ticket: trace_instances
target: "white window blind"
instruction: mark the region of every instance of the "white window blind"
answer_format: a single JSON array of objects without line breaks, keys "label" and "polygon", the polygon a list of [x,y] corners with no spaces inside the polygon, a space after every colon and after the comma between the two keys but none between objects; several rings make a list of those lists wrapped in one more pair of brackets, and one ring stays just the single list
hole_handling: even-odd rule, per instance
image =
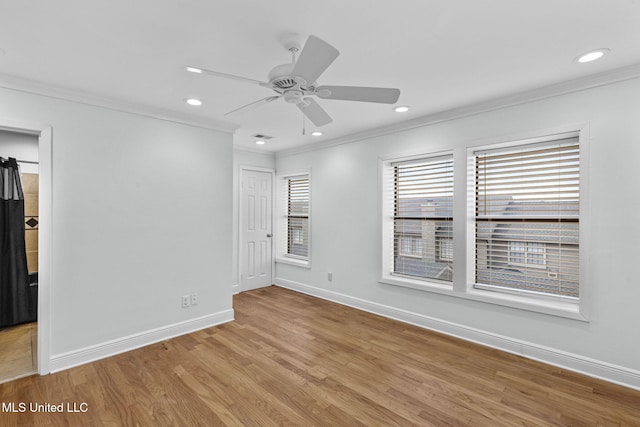
[{"label": "white window blind", "polygon": [[546,295],[575,298],[579,298],[579,231],[580,193],[580,154],[577,136],[535,144],[475,152],[475,194],[476,198],[475,221],[475,280],[477,288],[518,292],[532,292]]},{"label": "white window blind", "polygon": [[309,176],[286,177],[287,195],[287,206],[286,210],[287,222],[287,242],[286,255],[296,257],[307,259],[309,255]]},{"label": "white window blind", "polygon": [[433,279],[452,282],[453,252],[451,244],[453,236],[453,155],[448,155],[405,162],[391,163],[394,194],[393,213],[393,274],[407,276],[419,279]]}]

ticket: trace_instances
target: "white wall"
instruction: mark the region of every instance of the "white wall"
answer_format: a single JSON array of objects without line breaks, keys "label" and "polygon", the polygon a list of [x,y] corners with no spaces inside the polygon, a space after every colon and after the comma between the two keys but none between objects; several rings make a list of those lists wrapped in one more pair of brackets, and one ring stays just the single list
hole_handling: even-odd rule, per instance
[{"label": "white wall", "polygon": [[[103,345],[105,354],[114,349],[120,351],[162,335],[162,330],[200,318],[232,317],[231,271],[232,215],[232,135],[228,132],[217,131],[84,104],[0,88],[0,122],[38,123],[52,126],[52,223],[51,332],[50,343],[53,359],[84,351],[85,358],[98,357]],[[199,294],[199,305],[186,309],[181,308],[181,296],[191,293]],[[133,343],[124,339],[151,332],[155,333]],[[68,363],[82,363],[82,358]]]},{"label": "white wall", "polygon": [[[366,307],[398,313],[411,312],[455,328],[460,327],[472,334],[479,330],[482,334],[531,344],[541,351],[548,349],[559,357],[578,358],[583,367],[593,358],[599,368],[611,364],[624,368],[626,374],[634,375],[640,388],[640,309],[640,280],[636,267],[640,257],[640,118],[640,78],[573,93],[373,138],[303,153],[276,156],[277,169],[312,168],[312,249],[313,265],[310,270],[278,263],[276,282],[305,291]],[[591,292],[589,323],[379,283],[378,176],[378,159],[410,152],[429,151],[467,146],[478,140],[539,131],[575,123],[589,123],[591,143],[589,174],[591,222],[585,224],[591,239],[589,268]],[[328,271],[333,272],[333,282],[327,280]],[[409,313],[404,320],[414,318]]]},{"label": "white wall", "polygon": [[239,281],[238,264],[239,250],[238,246],[239,238],[239,203],[240,190],[239,186],[240,178],[240,167],[256,167],[270,169],[275,169],[275,157],[273,153],[266,152],[264,153],[249,151],[235,148],[234,152],[233,165],[233,224],[232,228],[233,232],[233,245],[232,249],[233,259],[233,293],[239,292]]}]

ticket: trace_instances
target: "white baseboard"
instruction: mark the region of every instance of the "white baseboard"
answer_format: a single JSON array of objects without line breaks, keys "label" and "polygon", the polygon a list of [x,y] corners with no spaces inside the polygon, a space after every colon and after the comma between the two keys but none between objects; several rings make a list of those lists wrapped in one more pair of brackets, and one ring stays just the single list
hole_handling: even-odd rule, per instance
[{"label": "white baseboard", "polygon": [[232,294],[235,295],[239,293],[240,292],[240,288],[239,284],[236,284],[232,285]]},{"label": "white baseboard", "polygon": [[489,332],[415,313],[331,291],[276,277],[276,285],[368,312],[407,323],[514,354],[617,384],[634,389],[640,390],[640,371],[615,365],[559,350],[524,341],[503,336]]},{"label": "white baseboard", "polygon": [[230,309],[209,315],[136,334],[80,349],[51,356],[50,364],[50,373],[57,372],[94,361],[155,343],[161,341],[224,323],[234,320],[234,310]]}]

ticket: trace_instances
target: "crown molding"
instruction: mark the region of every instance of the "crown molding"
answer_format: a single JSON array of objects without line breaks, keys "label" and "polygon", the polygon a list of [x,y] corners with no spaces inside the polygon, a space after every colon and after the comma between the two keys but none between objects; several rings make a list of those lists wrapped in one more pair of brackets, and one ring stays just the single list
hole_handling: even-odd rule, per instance
[{"label": "crown molding", "polygon": [[194,116],[156,107],[128,102],[69,89],[15,76],[0,73],[0,88],[6,89],[68,101],[146,117],[204,128],[211,130],[234,133],[240,127],[232,123],[210,119],[200,119]]},{"label": "crown molding", "polygon": [[536,101],[581,91],[638,78],[640,77],[640,63],[609,71],[566,81],[493,99],[416,118],[390,125],[375,128],[309,145],[282,150],[275,153],[276,158],[280,158],[363,140],[453,120]]}]

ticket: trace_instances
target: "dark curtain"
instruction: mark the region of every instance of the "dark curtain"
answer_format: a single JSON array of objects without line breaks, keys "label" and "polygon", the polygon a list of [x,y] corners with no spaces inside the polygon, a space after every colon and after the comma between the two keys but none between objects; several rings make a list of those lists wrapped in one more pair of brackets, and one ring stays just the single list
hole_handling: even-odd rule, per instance
[{"label": "dark curtain", "polygon": [[30,314],[30,308],[33,304],[29,290],[29,284],[25,243],[25,234],[24,199],[18,167],[16,159],[11,158],[7,160],[0,158],[0,327],[10,326],[34,320]]}]

